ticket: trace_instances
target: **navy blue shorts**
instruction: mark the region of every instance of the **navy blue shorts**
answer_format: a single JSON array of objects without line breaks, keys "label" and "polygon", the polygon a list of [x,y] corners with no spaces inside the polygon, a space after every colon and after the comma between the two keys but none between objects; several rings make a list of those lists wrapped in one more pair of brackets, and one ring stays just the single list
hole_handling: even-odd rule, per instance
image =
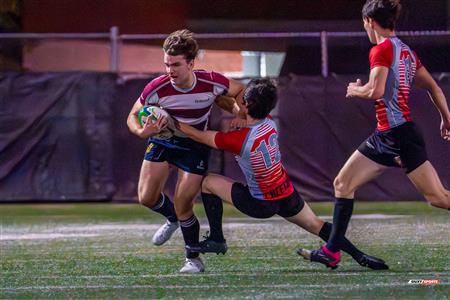
[{"label": "navy blue shorts", "polygon": [[147,148],[145,153],[144,160],[155,162],[167,162],[186,172],[201,175],[205,175],[207,171],[210,148],[203,144],[193,141],[192,139],[173,136],[169,140],[164,140],[149,138]]},{"label": "navy blue shorts", "polygon": [[240,211],[250,217],[261,219],[269,218],[277,214],[285,218],[292,217],[298,214],[304,208],[304,201],[295,189],[293,193],[289,196],[278,200],[263,200],[254,198],[251,194],[248,187],[236,181],[232,186],[231,194],[233,205]]},{"label": "navy blue shorts", "polygon": [[[358,151],[373,161],[385,166],[394,167],[401,167],[405,169],[407,174],[411,172],[428,160],[425,144],[422,134],[413,122],[407,122],[391,129],[381,132],[377,130],[365,141],[359,146]],[[396,162],[395,158],[400,158],[401,162],[401,166]]]}]

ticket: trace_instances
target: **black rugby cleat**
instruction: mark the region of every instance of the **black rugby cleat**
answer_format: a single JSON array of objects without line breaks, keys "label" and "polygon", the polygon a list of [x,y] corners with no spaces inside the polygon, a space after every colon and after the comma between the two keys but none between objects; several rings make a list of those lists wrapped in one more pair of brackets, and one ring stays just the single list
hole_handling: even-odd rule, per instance
[{"label": "black rugby cleat", "polygon": [[361,266],[371,268],[369,269],[378,270],[387,270],[390,268],[389,267],[385,262],[385,261],[379,258],[365,254],[358,260],[357,261]]},{"label": "black rugby cleat", "polygon": [[223,255],[227,252],[228,248],[227,243],[226,245],[226,240],[223,240],[223,242],[218,242],[213,240],[208,237],[205,240],[201,241],[197,244],[191,245],[186,245],[186,249],[189,251],[194,252],[198,252],[203,254],[206,253],[210,253],[223,254]]}]

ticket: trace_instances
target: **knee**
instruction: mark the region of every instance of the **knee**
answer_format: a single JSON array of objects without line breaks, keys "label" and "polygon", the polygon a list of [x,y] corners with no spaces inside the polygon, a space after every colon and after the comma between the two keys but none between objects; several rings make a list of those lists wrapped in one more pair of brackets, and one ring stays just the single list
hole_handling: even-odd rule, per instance
[{"label": "knee", "polygon": [[341,197],[345,195],[352,194],[350,193],[354,192],[349,189],[349,185],[339,176],[337,176],[334,181],[333,183],[335,194],[340,196]]},{"label": "knee", "polygon": [[160,197],[161,194],[159,193],[149,191],[147,188],[143,187],[139,187],[138,190],[138,199],[139,203],[145,206],[150,208],[154,206],[158,201]]},{"label": "knee", "polygon": [[202,193],[211,193],[210,187],[211,185],[211,176],[207,175],[209,176],[206,176],[203,180],[201,185],[201,189]]}]

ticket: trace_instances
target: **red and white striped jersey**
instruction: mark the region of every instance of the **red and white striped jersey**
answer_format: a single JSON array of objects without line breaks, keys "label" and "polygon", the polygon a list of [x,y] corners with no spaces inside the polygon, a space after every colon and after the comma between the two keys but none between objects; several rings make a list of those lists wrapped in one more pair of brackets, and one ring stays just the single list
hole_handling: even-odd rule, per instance
[{"label": "red and white striped jersey", "polygon": [[179,121],[190,125],[200,130],[206,130],[212,105],[217,96],[228,93],[229,85],[229,80],[224,76],[215,72],[209,72],[201,70],[194,70],[194,83],[192,87],[188,89],[183,89],[173,86],[168,75],[163,75],[152,80],[144,89],[139,99],[142,105],[154,105],[159,106],[168,112],[171,116]]},{"label": "red and white striped jersey", "polygon": [[267,118],[255,124],[235,131],[225,133],[219,131],[215,136],[215,143],[218,148],[229,151],[236,154],[236,159],[245,176],[251,194],[254,198],[264,200],[276,200],[290,196],[293,192],[293,186],[281,162],[281,156],[279,148],[277,128],[275,123],[271,118]]},{"label": "red and white striped jersey", "polygon": [[410,110],[408,106],[408,102],[414,76],[417,70],[423,66],[415,53],[409,47],[396,37],[391,37],[372,48],[369,55],[370,67],[373,68],[379,66],[387,67],[389,70],[385,86],[385,92],[382,98],[375,100],[376,115],[378,123],[376,128],[380,131],[384,131],[402,124],[411,120],[410,115]]}]

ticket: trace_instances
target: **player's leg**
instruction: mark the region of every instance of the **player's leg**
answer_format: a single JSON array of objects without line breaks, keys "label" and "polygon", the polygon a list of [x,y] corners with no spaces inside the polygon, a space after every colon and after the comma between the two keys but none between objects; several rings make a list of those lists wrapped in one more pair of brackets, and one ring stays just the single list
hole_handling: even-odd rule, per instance
[{"label": "player's leg", "polygon": [[[193,211],[194,199],[200,190],[202,180],[204,176],[191,173],[178,169],[178,178],[174,198],[175,208],[180,224],[181,229],[186,246],[199,244],[199,237],[200,225],[198,220]],[[180,272],[185,273],[195,273],[204,271],[204,266],[199,256],[199,252],[193,252],[186,248],[186,261]]]},{"label": "player's leg", "polygon": [[433,206],[440,208],[446,209],[450,209],[450,191],[445,189],[436,171],[433,166],[429,161],[425,161],[425,162],[415,169],[407,174],[408,177],[416,187],[418,191],[422,193],[428,202]]},{"label": "player's leg", "polygon": [[[325,222],[316,216],[307,203],[304,203],[304,205],[300,212],[291,217],[285,217],[286,220],[295,224],[313,234],[318,236],[325,241],[328,241],[330,235],[332,230],[332,223]],[[342,250],[352,256],[353,259],[363,266],[378,270],[381,269],[388,269],[388,267],[383,260],[366,254],[361,251],[352,244],[345,236],[342,245]],[[312,261],[317,261],[315,255],[320,255],[321,253],[317,251],[316,252],[303,249],[299,249],[298,254]]]},{"label": "player's leg", "polygon": [[185,273],[195,273],[204,271],[204,265],[199,256],[199,252],[190,251],[187,246],[199,243],[199,237],[200,225],[198,220],[193,211],[194,199],[196,195],[200,192],[202,180],[208,169],[208,161],[210,149],[208,146],[198,143],[190,139],[173,137],[176,144],[181,149],[175,149],[171,154],[169,158],[169,162],[178,168],[178,178],[174,198],[175,208],[182,232],[186,248],[186,261],[180,272]]},{"label": "player's leg", "polygon": [[178,222],[173,204],[168,197],[168,196],[163,193],[163,189],[169,173],[169,167],[167,162],[156,162],[144,160],[141,168],[138,186],[138,199],[141,204],[162,215],[167,218],[166,223],[157,230],[152,239],[153,243],[156,245],[162,245],[168,240],[169,240],[173,233],[178,227]]},{"label": "player's leg", "polygon": [[138,187],[138,197],[140,204],[144,205],[150,209],[156,205],[161,197],[161,193],[163,189],[169,173],[169,166],[167,162],[155,162],[144,160],[141,167],[139,180]]},{"label": "player's leg", "polygon": [[224,176],[219,175],[215,174],[208,174],[204,179],[202,183],[202,193],[207,194],[214,195],[225,202],[229,204],[233,205],[232,198],[232,186],[236,181]]},{"label": "player's leg", "polygon": [[209,236],[197,244],[186,246],[187,249],[194,252],[207,253],[220,253],[225,254],[228,248],[223,233],[222,226],[223,206],[222,199],[231,204],[231,189],[234,181],[226,177],[214,174],[209,174],[202,180],[202,201],[209,224],[210,230]]},{"label": "player's leg", "polygon": [[206,239],[200,242],[197,249],[201,252],[204,253],[210,252],[219,254],[220,253],[225,254],[228,248],[223,233],[222,225],[223,207],[222,200],[232,205],[231,194],[232,186],[234,181],[224,176],[213,174],[209,174],[203,179],[202,186],[202,201],[209,224],[210,232]]},{"label": "player's leg", "polygon": [[353,211],[354,193],[359,187],[375,178],[384,171],[387,167],[376,162],[365,156],[357,150],[351,156],[340,171],[334,182],[334,190],[336,199],[333,216],[333,228],[327,244],[318,251],[324,252],[333,262],[335,266],[340,260],[340,254],[338,253],[341,248],[350,219]]},{"label": "player's leg", "polygon": [[416,187],[424,196],[431,205],[439,208],[448,209],[450,208],[450,192],[444,188],[438,175],[432,164],[429,162],[424,139],[418,127],[413,123],[408,123],[401,132],[401,136],[398,138],[401,144],[401,150],[400,155],[403,167],[405,168],[408,177]]},{"label": "player's leg", "polygon": [[244,185],[226,177],[214,174],[210,174],[204,180],[202,186],[202,193],[205,209],[210,223],[211,233],[210,237],[199,243],[198,251],[203,253],[210,252],[219,254],[227,252],[227,247],[226,242],[223,236],[222,227],[222,217],[223,211],[222,204],[222,200],[234,206],[241,212],[248,216],[255,218],[260,218],[264,219],[272,217],[278,210],[278,206],[277,201],[264,201],[253,198],[249,190],[248,186]]}]

